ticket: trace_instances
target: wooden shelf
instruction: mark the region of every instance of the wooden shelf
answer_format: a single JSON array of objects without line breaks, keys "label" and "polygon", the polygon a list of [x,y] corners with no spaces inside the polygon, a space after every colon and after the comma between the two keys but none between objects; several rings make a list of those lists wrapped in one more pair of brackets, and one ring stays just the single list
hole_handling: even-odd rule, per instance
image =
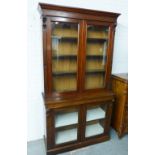
[{"label": "wooden shelf", "polygon": [[66,36],[51,36],[52,39],[63,40],[70,41],[74,40],[72,41],[77,41],[78,39],[78,37]]},{"label": "wooden shelf", "polygon": [[106,38],[87,38],[87,41],[90,42],[98,42],[96,43],[100,42],[104,42],[109,40]]},{"label": "wooden shelf", "polygon": [[60,72],[53,72],[53,76],[57,76],[70,75],[76,75],[77,73],[77,71],[64,72],[62,71]]},{"label": "wooden shelf", "polygon": [[102,134],[104,133],[104,128],[98,123],[89,125],[86,126],[85,137],[90,137]]},{"label": "wooden shelf", "polygon": [[77,59],[77,55],[55,55],[51,57],[54,59],[67,59],[65,58],[69,59],[67,58],[72,59]]},{"label": "wooden shelf", "polygon": [[57,144],[59,144],[63,143],[77,140],[77,128],[71,128],[73,129],[68,129],[60,131],[57,131],[55,137],[56,135],[55,139],[55,143]]},{"label": "wooden shelf", "polygon": [[94,70],[86,70],[86,74],[98,74],[105,73],[105,70],[101,69],[96,69]]},{"label": "wooden shelf", "polygon": [[69,125],[76,124],[78,123],[78,112],[72,111],[74,112],[61,112],[61,114],[59,114],[55,115],[55,126],[56,128]]},{"label": "wooden shelf", "polygon": [[[67,58],[72,59],[77,59],[77,55],[53,55],[52,58],[55,59],[69,59]],[[104,59],[108,56],[98,55],[86,55],[86,58],[89,59]]]},{"label": "wooden shelf", "polygon": [[[65,36],[51,36],[52,39],[65,40],[77,40],[78,38],[79,37]],[[87,41],[98,41],[96,42],[101,41],[106,41],[109,39],[107,38],[87,38]]]},{"label": "wooden shelf", "polygon": [[87,54],[86,56],[94,57],[95,56],[103,56],[103,54]]},{"label": "wooden shelf", "polygon": [[[66,72],[60,71],[62,72],[54,72],[53,73],[52,72],[53,76],[57,76],[70,75],[76,75],[77,73],[77,71]],[[98,74],[105,73],[105,70],[97,69],[99,70],[96,69],[94,70],[86,70],[86,74]]]},{"label": "wooden shelf", "polygon": [[102,55],[86,55],[86,58],[89,59],[104,59],[104,61],[107,57],[108,56]]},{"label": "wooden shelf", "polygon": [[102,108],[98,107],[95,107],[87,110],[87,114],[86,121],[90,121],[94,120],[103,119],[105,118],[105,112]]}]

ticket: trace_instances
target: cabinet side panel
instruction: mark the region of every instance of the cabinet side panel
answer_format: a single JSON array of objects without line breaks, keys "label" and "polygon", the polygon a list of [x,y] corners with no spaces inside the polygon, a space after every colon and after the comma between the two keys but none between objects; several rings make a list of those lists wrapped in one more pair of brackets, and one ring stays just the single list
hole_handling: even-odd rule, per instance
[{"label": "cabinet side panel", "polygon": [[125,97],[123,93],[123,92],[125,88],[124,84],[122,82],[115,80],[113,80],[112,84],[112,88],[113,90],[116,95],[116,100],[114,105],[114,109],[112,119],[112,126],[117,130],[115,131],[122,132],[123,115],[125,103]]}]

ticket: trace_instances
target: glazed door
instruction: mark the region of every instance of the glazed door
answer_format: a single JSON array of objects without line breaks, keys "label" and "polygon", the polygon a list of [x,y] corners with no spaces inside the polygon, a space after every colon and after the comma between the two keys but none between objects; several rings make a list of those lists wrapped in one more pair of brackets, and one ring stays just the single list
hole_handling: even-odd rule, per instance
[{"label": "glazed door", "polygon": [[79,80],[78,73],[79,67],[78,62],[79,56],[80,38],[79,40],[80,32],[80,21],[78,20],[65,18],[55,17],[51,17],[48,25],[50,25],[47,30],[49,31],[47,34],[50,39],[50,44],[47,44],[47,48],[51,48],[50,49],[48,53],[48,60],[47,60],[49,68],[50,76],[48,81],[50,81],[51,85],[50,91],[57,94],[61,93],[72,92],[77,92],[78,90],[78,84]]},{"label": "glazed door", "polygon": [[87,22],[86,27],[86,37],[85,56],[85,87],[84,85],[85,90],[96,89],[102,89],[106,87],[106,73],[107,67],[106,69],[107,63],[107,59],[109,44],[110,35],[109,34],[109,25],[101,22]]},{"label": "glazed door", "polygon": [[84,113],[83,112],[84,117],[82,118],[83,122],[81,125],[83,128],[81,133],[82,135],[82,141],[99,137],[103,137],[108,135],[109,133],[110,124],[111,120],[112,108],[112,103],[111,101],[107,102],[109,101],[105,102],[101,102],[97,103],[94,104],[90,103],[86,105],[85,105],[83,109]]},{"label": "glazed door", "polygon": [[58,145],[72,143],[76,142],[80,139],[78,138],[79,130],[79,107],[71,107],[67,108],[61,109],[56,109],[55,112],[55,119],[54,121],[55,135],[52,136],[55,136],[55,145]]}]

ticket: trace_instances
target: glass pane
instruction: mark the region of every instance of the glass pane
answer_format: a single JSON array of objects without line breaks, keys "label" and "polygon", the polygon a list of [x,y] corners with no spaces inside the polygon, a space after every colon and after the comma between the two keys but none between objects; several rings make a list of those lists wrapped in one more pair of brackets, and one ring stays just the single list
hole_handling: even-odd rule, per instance
[{"label": "glass pane", "polygon": [[107,106],[105,105],[99,105],[95,106],[87,107],[86,120],[86,124],[85,137],[91,137],[103,134],[104,132],[105,121],[104,120],[106,116],[106,112]]},{"label": "glass pane", "polygon": [[56,22],[52,22],[52,62],[53,90],[54,91],[58,92],[75,91],[77,90],[77,63],[78,43],[78,24],[70,23]]},{"label": "glass pane", "polygon": [[78,109],[76,108],[70,108],[72,109],[68,109],[60,110],[55,112],[55,127],[56,131],[55,138],[55,144],[60,144],[68,142],[75,141],[77,140],[78,122]]},{"label": "glass pane", "polygon": [[88,107],[87,110],[86,121],[91,121],[100,119],[104,119],[106,115],[106,106],[94,106],[92,107]]},{"label": "glass pane", "polygon": [[61,129],[56,129],[55,140],[55,144],[60,144],[70,142],[78,140],[77,139],[77,127],[65,127]]},{"label": "glass pane", "polygon": [[87,28],[87,37],[86,56],[86,69],[85,84],[85,88],[87,89],[100,88],[104,88],[105,84],[105,73],[106,57],[108,41],[108,35],[109,27],[105,26],[100,26],[88,25]]},{"label": "glass pane", "polygon": [[97,121],[87,122],[86,124],[85,137],[88,138],[86,137],[91,137],[103,134],[104,132],[104,120],[95,120]]},{"label": "glass pane", "polygon": [[74,109],[68,109],[57,111],[55,113],[55,128],[61,127],[69,125],[77,124],[78,122],[78,109],[76,108]]}]

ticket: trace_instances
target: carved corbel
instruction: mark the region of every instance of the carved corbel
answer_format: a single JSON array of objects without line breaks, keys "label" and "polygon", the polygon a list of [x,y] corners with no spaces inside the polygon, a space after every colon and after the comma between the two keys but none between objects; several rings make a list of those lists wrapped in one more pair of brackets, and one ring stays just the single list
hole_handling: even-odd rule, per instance
[{"label": "carved corbel", "polygon": [[43,16],[43,28],[45,29],[47,25],[46,26],[47,17]]}]

